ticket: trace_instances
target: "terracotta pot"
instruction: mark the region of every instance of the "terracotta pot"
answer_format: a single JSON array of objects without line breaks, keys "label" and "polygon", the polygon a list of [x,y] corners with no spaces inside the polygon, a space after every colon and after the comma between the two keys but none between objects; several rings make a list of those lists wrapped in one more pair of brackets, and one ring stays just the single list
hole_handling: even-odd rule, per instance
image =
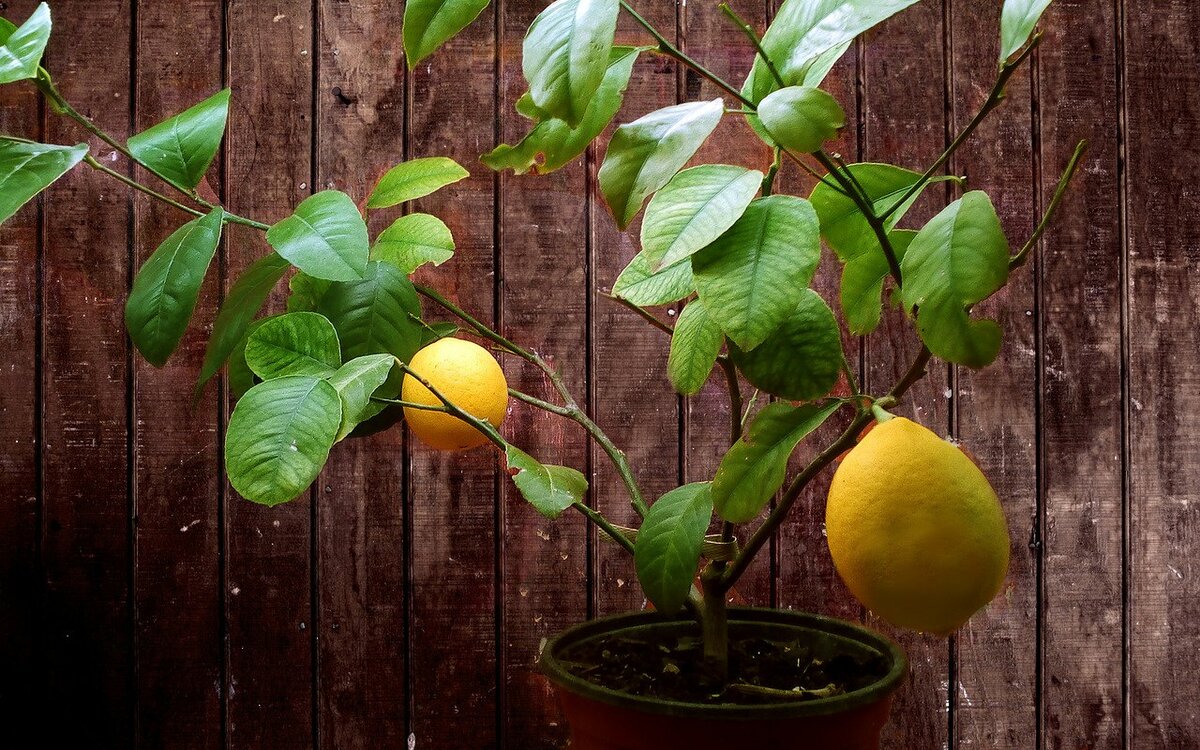
[{"label": "terracotta pot", "polygon": [[815,654],[831,654],[841,650],[881,653],[891,666],[885,677],[867,687],[837,696],[801,702],[755,706],[709,705],[644,698],[603,688],[567,673],[556,657],[572,645],[606,633],[661,628],[694,635],[696,624],[684,619],[670,619],[651,612],[615,616],[589,622],[567,629],[545,644],[539,665],[555,685],[571,731],[573,750],[877,750],[893,695],[907,672],[907,658],[898,646],[880,634],[851,623],[807,613],[765,609],[733,608],[729,609],[730,639],[753,635],[779,637],[811,636]]}]

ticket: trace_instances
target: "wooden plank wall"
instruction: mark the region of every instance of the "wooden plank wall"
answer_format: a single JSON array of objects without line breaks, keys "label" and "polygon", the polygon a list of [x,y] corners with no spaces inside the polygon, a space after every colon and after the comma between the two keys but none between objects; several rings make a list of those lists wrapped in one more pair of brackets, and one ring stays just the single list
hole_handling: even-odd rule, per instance
[{"label": "wooden plank wall", "polygon": [[[153,369],[134,356],[121,327],[121,306],[135,267],[181,218],[81,168],[0,229],[0,324],[7,342],[0,372],[0,714],[16,727],[51,703],[67,718],[42,724],[38,746],[170,748],[561,748],[565,732],[547,685],[532,666],[541,638],[575,620],[643,606],[629,561],[573,517],[545,523],[506,484],[487,450],[460,456],[433,455],[396,430],[340,447],[311,494],[272,511],[240,500],[221,476],[221,443],[232,399],[222,385],[190,398],[205,338],[193,329],[167,368]],[[1047,16],[1045,45],[1011,87],[1008,103],[950,165],[973,186],[992,190],[1014,244],[1028,236],[1078,138],[1091,143],[1079,180],[1035,261],[987,306],[1007,331],[1001,362],[983,373],[937,365],[902,410],[968,447],[1005,499],[1013,542],[1013,565],[1005,595],[950,641],[898,633],[913,661],[884,743],[890,748],[1179,748],[1200,746],[1194,677],[1200,667],[1197,411],[1200,235],[1194,175],[1200,165],[1200,11],[1195,3],[1058,0]],[[58,0],[47,63],[70,100],[121,138],[230,85],[234,95],[225,152],[201,190],[241,213],[273,221],[308,194],[332,186],[360,197],[385,168],[399,159],[447,153],[470,167],[472,178],[419,203],[450,223],[460,254],[422,278],[552,360],[628,454],[650,496],[711,474],[724,440],[728,407],[720,387],[680,400],[663,377],[666,339],[603,294],[637,248],[636,229],[620,234],[596,196],[597,151],[549,178],[493,176],[475,157],[524,133],[513,106],[523,89],[519,56],[522,34],[544,1],[498,0],[462,37],[409,73],[399,48],[400,2]],[[847,159],[892,160],[918,168],[934,158],[985,97],[995,72],[996,0],[928,0],[858,42],[828,82],[855,120],[836,147]],[[738,593],[754,601],[836,614],[885,628],[846,594],[824,552],[818,487]],[[623,522],[631,513],[608,464],[573,426],[518,408],[506,428],[536,455],[588,470],[596,488],[590,500]],[[634,4],[692,54],[739,81],[753,57],[709,2],[646,2]],[[622,117],[718,92],[664,58],[645,55],[630,86]],[[67,144],[84,136],[46,110],[26,85],[0,89],[0,131]],[[892,382],[916,345],[905,325],[888,325],[848,352],[868,388]],[[235,275],[266,248],[259,234],[232,226],[198,308],[203,329]],[[700,156],[765,168],[766,152],[728,122]],[[539,395],[548,384],[521,362],[504,362],[512,384]],[[779,2],[736,0],[739,12],[761,28]],[[778,186],[804,194],[811,181],[788,165]],[[0,13],[23,20],[36,1],[9,0]],[[823,268],[816,286],[836,295],[836,268]],[[97,157],[124,172],[132,168],[95,143]],[[927,198],[912,215],[924,220],[938,207]],[[623,20],[620,37],[638,41],[638,29]]]}]

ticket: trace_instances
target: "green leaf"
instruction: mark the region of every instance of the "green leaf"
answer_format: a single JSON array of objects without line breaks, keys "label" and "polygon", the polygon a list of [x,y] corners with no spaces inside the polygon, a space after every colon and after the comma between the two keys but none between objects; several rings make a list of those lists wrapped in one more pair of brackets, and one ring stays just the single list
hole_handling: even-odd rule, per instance
[{"label": "green leaf", "polygon": [[455,245],[451,232],[441,219],[425,213],[414,213],[400,217],[389,227],[380,233],[371,252],[371,259],[390,263],[409,275],[428,262],[438,266],[453,256]]},{"label": "green leaf", "polygon": [[708,315],[701,300],[697,299],[689,303],[681,313],[672,334],[668,364],[668,375],[675,389],[685,395],[692,395],[700,391],[712,371],[724,341],[724,335],[719,325]]},{"label": "green leaf", "polygon": [[713,508],[710,483],[687,484],[662,495],[651,507],[639,530],[635,545],[635,568],[642,588],[657,610],[669,615],[678,611],[684,604],[698,568],[705,535],[711,520]]},{"label": "green leaf", "polygon": [[[882,252],[877,239],[866,218],[851,198],[823,183],[818,183],[809,197],[820,219],[821,233],[830,247],[843,262],[873,251],[882,257]],[[849,171],[866,192],[877,215],[891,208],[922,176],[918,173],[889,164],[873,163],[860,163],[847,166]],[[921,195],[922,189],[906,200],[885,222],[885,229],[892,229]],[[940,177],[930,182],[950,179]]]},{"label": "green leaf", "polygon": [[989,364],[998,354],[1001,342],[1001,328],[992,320],[972,320],[967,312],[970,306],[987,298],[1006,283],[1009,270],[1009,246],[991,200],[982,191],[971,191],[936,215],[913,239],[901,265],[903,279],[902,298],[905,306],[919,308],[917,320],[921,338],[933,353],[946,361],[978,368]]},{"label": "green leaf", "polygon": [[50,10],[46,3],[41,3],[21,27],[14,27],[9,21],[0,27],[0,84],[36,78],[40,62],[51,33],[51,23]]},{"label": "green leaf", "polygon": [[819,88],[804,86],[791,86],[777,91],[765,97],[759,105],[757,111],[761,122],[776,143],[792,152],[809,153],[819,150],[826,141],[833,139],[846,124],[845,114],[838,102],[833,96]]},{"label": "green leaf", "polygon": [[341,423],[341,401],[335,388],[323,379],[306,376],[290,376],[263,382],[251,388],[237,404],[229,420],[225,448],[225,461],[228,477],[235,490],[249,501],[271,506],[293,499],[315,480],[327,459]]},{"label": "green leaf", "polygon": [[328,380],[338,392],[342,403],[342,420],[337,436],[337,441],[344,439],[361,423],[381,413],[387,404],[371,401],[371,397],[387,380],[397,360],[390,354],[377,354],[355,358],[341,366]]},{"label": "green leaf", "polygon": [[416,65],[429,56],[443,44],[467,27],[489,4],[489,0],[408,0],[405,6],[403,21],[403,43],[409,69],[415,69]]},{"label": "green leaf", "polygon": [[747,351],[757,347],[773,333],[795,308],[815,272],[820,259],[819,227],[816,213],[807,200],[785,195],[774,195],[754,201],[727,232],[692,258],[692,268],[698,293],[710,314],[737,345]]},{"label": "green leaf", "polygon": [[306,275],[302,272],[293,275],[288,284],[290,292],[286,305],[288,312],[309,311],[317,310],[321,301],[335,282]]},{"label": "green leaf", "polygon": [[237,399],[241,398],[251,388],[258,382],[255,375],[246,362],[245,351],[248,340],[255,330],[271,318],[254,319],[247,327],[247,333],[242,338],[231,353],[229,358],[227,380],[230,393]]},{"label": "green leaf", "polygon": [[[890,267],[882,252],[862,254],[848,261],[844,266],[840,290],[840,301],[850,332],[857,336],[867,335],[877,327],[881,319],[882,307],[881,297],[885,279],[890,275]],[[916,234],[915,230],[894,229],[888,235],[898,260],[902,260],[909,245]]]},{"label": "green leaf", "polygon": [[514,446],[508,445],[506,449],[507,466],[514,483],[525,499],[541,514],[552,519],[577,502],[582,502],[588,487],[586,479],[582,473],[567,467],[543,464]]},{"label": "green leaf", "polygon": [[580,156],[616,115],[622,104],[634,64],[643,48],[625,47],[614,47],[603,80],[577,127],[573,128],[562,120],[550,117],[536,110],[528,93],[517,102],[518,112],[533,115],[538,122],[528,134],[515,145],[501,144],[480,160],[492,170],[510,169],[520,175],[532,170],[539,175],[553,172]]},{"label": "green leaf", "polygon": [[533,101],[540,110],[575,127],[579,126],[605,75],[613,43],[619,9],[619,0],[557,0],[543,10],[530,25],[523,43],[522,68]]},{"label": "green leaf", "polygon": [[312,312],[294,312],[269,318],[249,336],[245,351],[246,363],[257,376],[264,380],[293,375],[309,375],[323,378],[332,375],[341,365],[340,345],[333,324],[323,316]]},{"label": "green leaf", "polygon": [[757,388],[785,399],[800,401],[812,400],[826,395],[836,383],[840,372],[842,353],[839,329],[833,313],[817,293],[809,289],[804,289],[798,305],[784,321],[781,327],[759,346],[750,352],[744,352],[732,344],[730,353],[735,363],[749,382]]},{"label": "green leaf", "polygon": [[368,200],[367,207],[371,209],[382,209],[427,196],[447,186],[469,177],[469,172],[455,161],[447,157],[426,157],[407,161],[393,167],[380,179]]},{"label": "green leaf", "polygon": [[644,250],[635,256],[614,282],[612,293],[616,296],[643,307],[673,303],[695,292],[695,285],[690,260],[686,259],[655,271],[656,263]]},{"label": "green leaf", "polygon": [[736,166],[710,164],[683,170],[674,176],[649,202],[641,230],[642,251],[665,267],[689,257],[714,241],[737,221],[760,189],[764,177],[761,172]]},{"label": "green leaf", "polygon": [[245,270],[230,289],[218,312],[208,344],[196,389],[197,395],[209,379],[218,372],[231,353],[244,338],[251,322],[257,315],[271,291],[289,268],[289,263],[274,252],[255,262]]},{"label": "green leaf", "polygon": [[1028,41],[1041,17],[1052,0],[1005,0],[1001,17],[1001,40],[1000,63],[1005,62],[1023,47]]},{"label": "green leaf", "polygon": [[277,253],[308,275],[335,281],[348,281],[361,278],[368,262],[369,252],[369,239],[366,225],[351,197],[339,191],[327,190],[307,198],[296,208],[294,213],[271,227],[267,233],[267,240]]},{"label": "green leaf", "polygon": [[176,186],[189,190],[198,186],[211,164],[218,150],[225,131],[231,90],[225,89],[193,107],[130,138],[127,146],[137,161]]},{"label": "green leaf", "polygon": [[[818,56],[802,71],[802,76],[792,76],[792,80],[787,81],[788,85],[814,87],[819,87],[837,62],[841,59],[852,44],[852,40],[836,46]],[[753,101],[759,103],[771,93],[782,88],[771,74],[760,56],[756,56],[754,64],[742,88],[742,93]],[[747,121],[763,141],[770,145],[776,145],[757,115],[746,114]]]},{"label": "green leaf", "polygon": [[162,366],[177,347],[185,331],[196,305],[201,286],[220,241],[224,212],[218,206],[206,216],[186,223],[167,238],[145,262],[135,277],[125,308],[125,320],[131,339],[146,360],[156,366]]},{"label": "green leaf", "polygon": [[414,286],[403,271],[387,263],[371,261],[362,280],[331,283],[311,309],[332,321],[338,335],[344,359],[348,360],[371,354],[389,354],[407,363],[421,346],[424,327],[420,322],[420,302]]},{"label": "green leaf", "polygon": [[757,517],[783,485],[790,456],[800,442],[843,405],[839,403],[794,406],[776,401],[764,407],[755,418],[748,435],[736,442],[724,456],[714,478],[712,488],[713,504],[720,517],[732,523],[746,523]]},{"label": "green leaf", "polygon": [[625,229],[640,209],[645,199],[668,183],[696,152],[716,127],[724,113],[724,103],[720,98],[705,102],[692,102],[663,108],[617,128],[610,142],[598,176],[600,188],[621,229]]},{"label": "green leaf", "polygon": [[5,221],[15,214],[22,206],[80,162],[88,154],[88,145],[84,143],[72,147],[18,142],[0,138],[0,222]]}]

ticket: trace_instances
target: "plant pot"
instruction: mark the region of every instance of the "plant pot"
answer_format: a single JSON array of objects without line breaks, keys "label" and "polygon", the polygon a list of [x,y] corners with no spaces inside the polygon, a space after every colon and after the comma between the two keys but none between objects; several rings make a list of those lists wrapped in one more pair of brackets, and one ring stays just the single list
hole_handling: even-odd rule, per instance
[{"label": "plant pot", "polygon": [[673,619],[651,612],[621,615],[584,623],[563,631],[544,645],[539,665],[555,685],[572,734],[571,750],[717,750],[770,748],[780,750],[877,750],[894,693],[907,673],[907,658],[898,646],[880,634],[851,623],[807,613],[765,609],[733,608],[729,609],[730,640],[752,636],[800,638],[810,636],[814,655],[821,657],[838,653],[879,654],[888,666],[885,676],[865,687],[832,697],[764,705],[714,705],[671,701],[632,695],[602,687],[568,673],[558,657],[574,645],[602,635],[664,628],[687,636],[699,632],[695,623],[682,617]]}]

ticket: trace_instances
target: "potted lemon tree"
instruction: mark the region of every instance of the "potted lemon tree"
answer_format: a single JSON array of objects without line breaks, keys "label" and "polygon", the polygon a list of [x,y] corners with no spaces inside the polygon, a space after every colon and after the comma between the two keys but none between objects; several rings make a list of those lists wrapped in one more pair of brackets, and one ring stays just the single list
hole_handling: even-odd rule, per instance
[{"label": "potted lemon tree", "polygon": [[[577,748],[726,747],[737,741],[756,747],[874,748],[906,666],[904,652],[884,637],[858,625],[804,613],[727,606],[728,594],[815,477],[840,460],[825,507],[829,549],[840,576],[865,606],[897,626],[943,635],[952,633],[999,592],[1008,566],[1009,541],[999,500],[983,474],[961,450],[920,425],[888,412],[922,376],[932,358],[977,369],[993,362],[1002,346],[999,326],[971,312],[1028,260],[1079,163],[1083,143],[1070,161],[1037,229],[1014,249],[988,196],[941,172],[955,151],[1003,100],[1007,82],[1040,43],[1035,27],[1050,0],[1005,0],[1000,30],[997,77],[986,102],[933,165],[849,164],[825,147],[847,123],[843,108],[820,84],[856,37],[918,0],[786,0],[762,36],[724,3],[719,7],[756,55],[747,79],[734,86],[679,49],[624,0],[555,0],[527,29],[522,62],[529,89],[516,110],[532,122],[527,136],[481,157],[491,169],[546,173],[577,159],[611,124],[640,57],[671,56],[721,88],[721,98],[669,105],[618,126],[608,141],[598,177],[602,197],[623,230],[641,213],[641,250],[613,283],[612,296],[671,334],[667,376],[681,394],[694,394],[713,376],[725,379],[731,402],[730,446],[713,477],[647,499],[620,449],[581,406],[547,358],[486,325],[442,294],[409,278],[420,266],[447,262],[456,249],[450,229],[436,216],[396,208],[468,176],[467,170],[446,157],[419,158],[394,166],[360,202],[340,191],[319,191],[273,225],[235,214],[196,191],[221,144],[228,113],[228,89],[122,142],[70,105],[40,61],[52,27],[46,4],[18,26],[0,18],[0,84],[32,82],[51,108],[156,177],[148,186],[94,159],[86,143],[59,145],[0,135],[0,222],[80,163],[179,209],[187,220],[144,262],[124,308],[128,333],[145,360],[162,366],[180,342],[227,223],[261,229],[272,250],[237,277],[219,309],[196,388],[224,369],[237,403],[228,424],[224,461],[231,485],[247,500],[271,506],[294,499],[314,481],[337,442],[403,423],[423,442],[437,450],[495,449],[523,497],[548,518],[578,511],[630,554],[653,610],[579,624],[545,643],[540,664],[559,690]],[[588,504],[588,479],[574,468],[543,463],[510,441],[501,424],[510,407],[541,409],[577,423],[613,462],[641,525],[620,528]],[[861,391],[843,352],[843,328],[855,337],[871,333],[885,314],[907,317],[923,346],[908,371],[883,394]],[[409,0],[402,40],[411,67],[473,21],[488,0]],[[723,118],[743,120],[745,137],[763,140],[775,157],[767,164],[687,164]],[[509,388],[494,353],[515,357],[545,374],[557,397],[549,401]],[[850,425],[791,477],[788,459],[820,425],[842,411]],[[932,183],[953,181],[957,196],[922,226],[902,227],[905,215]],[[825,301],[810,285],[825,246],[842,266],[839,300]],[[806,197],[776,193],[775,176],[785,158],[812,174],[816,185]],[[614,41],[619,13],[627,13],[646,34],[632,46]],[[287,278],[287,312],[262,316],[264,301]],[[389,228],[370,237],[365,213],[395,212]],[[741,392],[742,380],[770,399],[758,410]],[[671,326],[653,308],[683,304]]]}]

